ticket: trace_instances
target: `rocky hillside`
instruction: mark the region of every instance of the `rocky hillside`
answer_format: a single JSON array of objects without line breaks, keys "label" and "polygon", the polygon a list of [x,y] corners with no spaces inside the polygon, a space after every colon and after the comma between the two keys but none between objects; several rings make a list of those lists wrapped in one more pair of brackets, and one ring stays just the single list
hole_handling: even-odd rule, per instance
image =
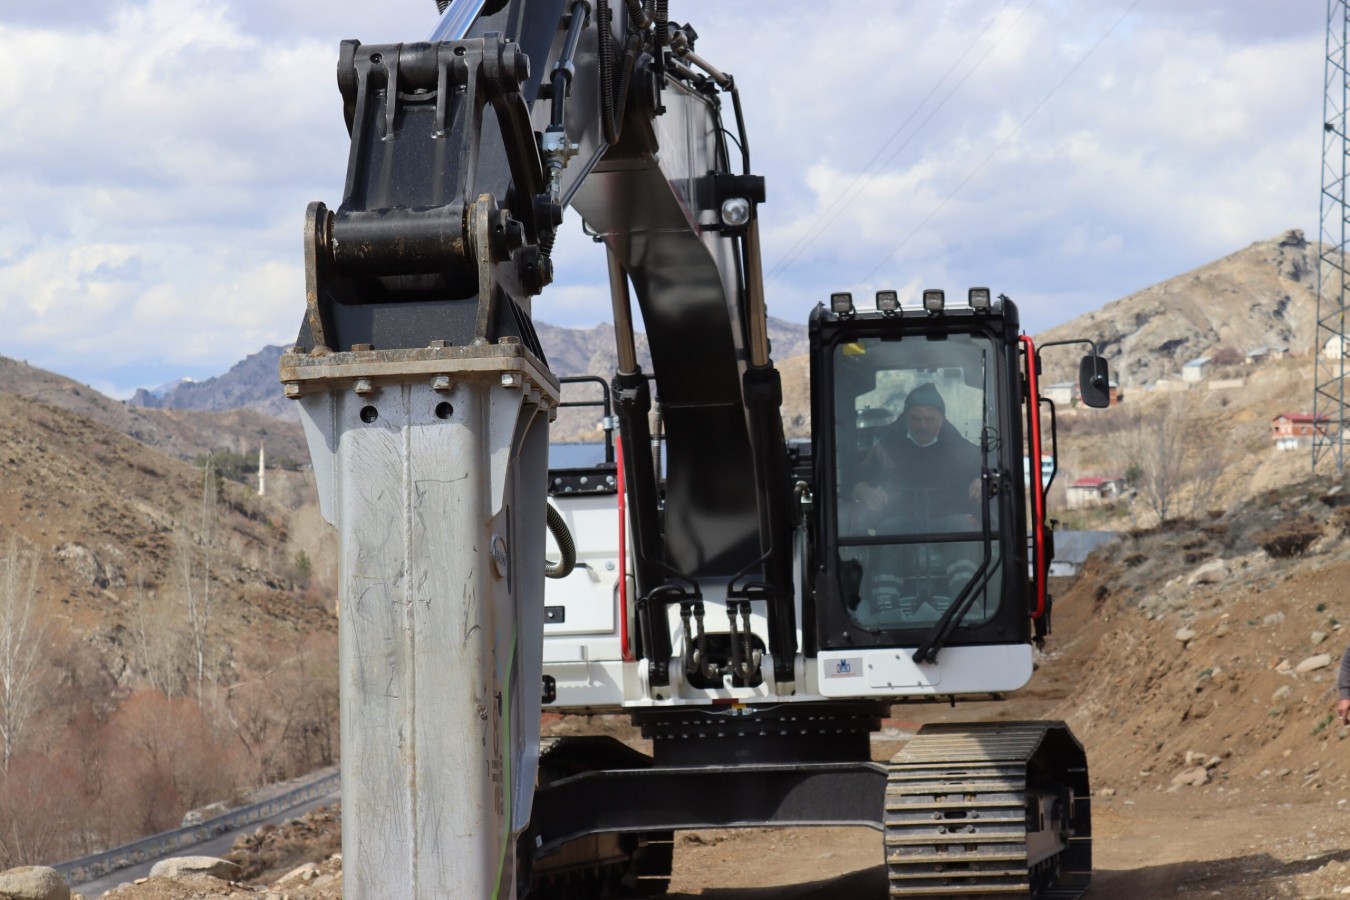
[{"label": "rocky hillside", "polygon": [[218,449],[227,449],[237,453],[256,453],[259,443],[265,440],[272,458],[308,459],[307,450],[298,423],[283,422],[252,408],[241,408],[219,413],[172,409],[149,409],[114,400],[69,378],[11,359],[0,357],[0,391],[34,406],[43,406],[89,420],[176,458],[190,460],[199,454]]},{"label": "rocky hillside", "polygon": [[[129,402],[130,407],[141,408],[211,411],[246,409],[294,423],[299,421],[295,404],[284,397],[278,378],[278,364],[285,347],[268,346],[233,366],[227,373],[202,381],[178,381],[160,391],[138,390]],[[618,367],[612,325],[605,323],[588,329],[560,327],[538,322],[536,328],[551,368],[559,375],[596,375],[609,379]],[[769,317],[769,332],[775,358],[782,360],[804,354],[807,348],[806,324],[796,324]],[[651,371],[650,354],[645,334],[639,334],[636,339],[639,361],[646,371]]]},{"label": "rocky hillside", "polygon": [[[599,375],[609,379],[617,368],[617,356],[614,345],[613,325],[606,323],[588,329],[564,328],[542,323],[536,323],[537,332],[552,369],[560,375]],[[779,362],[807,353],[808,341],[806,325],[769,317],[768,327],[773,357]],[[646,371],[651,371],[650,352],[645,334],[638,334],[636,340],[639,362]]]},{"label": "rocky hillside", "polygon": [[278,378],[279,361],[285,347],[271,345],[233,365],[227,373],[202,381],[177,381],[170,388],[158,393],[139,388],[130,401],[131,405],[143,407],[221,411],[242,408],[254,409],[267,415],[292,421],[299,421],[295,405],[284,396]]},{"label": "rocky hillside", "polygon": [[[1221,259],[1142,290],[1038,335],[1038,342],[1086,337],[1097,341],[1122,388],[1139,388],[1165,378],[1177,378],[1185,362],[1204,356],[1217,356],[1240,360],[1249,352],[1260,348],[1284,348],[1294,355],[1310,356],[1316,331],[1318,251],[1299,230],[1291,230],[1277,237],[1257,243]],[[1046,361],[1053,380],[1069,380],[1067,367]]]}]

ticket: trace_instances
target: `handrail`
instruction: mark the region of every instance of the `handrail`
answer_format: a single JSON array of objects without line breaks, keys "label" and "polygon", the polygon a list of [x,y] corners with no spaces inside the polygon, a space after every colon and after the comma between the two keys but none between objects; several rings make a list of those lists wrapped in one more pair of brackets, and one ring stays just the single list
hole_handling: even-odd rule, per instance
[{"label": "handrail", "polygon": [[184,827],[149,836],[130,843],[88,856],[56,864],[52,867],[71,885],[82,884],[122,868],[161,857],[168,852],[189,847],[215,836],[284,812],[310,800],[330,794],[340,788],[340,773],[336,772],[278,796],[207,819],[196,825]]}]

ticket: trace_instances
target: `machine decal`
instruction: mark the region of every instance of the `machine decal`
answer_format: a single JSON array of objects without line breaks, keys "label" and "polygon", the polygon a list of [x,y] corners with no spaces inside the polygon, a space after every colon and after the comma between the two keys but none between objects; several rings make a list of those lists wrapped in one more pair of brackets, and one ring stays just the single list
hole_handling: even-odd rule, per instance
[{"label": "machine decal", "polygon": [[847,657],[831,660],[825,667],[825,678],[861,678],[863,673],[862,657]]}]

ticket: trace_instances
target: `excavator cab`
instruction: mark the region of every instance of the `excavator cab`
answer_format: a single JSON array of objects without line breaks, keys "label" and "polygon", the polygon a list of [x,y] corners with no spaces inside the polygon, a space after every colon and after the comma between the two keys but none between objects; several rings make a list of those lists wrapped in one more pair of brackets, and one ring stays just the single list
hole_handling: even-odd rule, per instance
[{"label": "excavator cab", "polygon": [[[1023,357],[1015,305],[982,292],[973,304],[948,308],[941,292],[927,291],[923,308],[902,308],[887,291],[874,311],[855,309],[849,295],[836,295],[829,308],[820,305],[810,319],[816,556],[815,591],[821,692],[827,695],[993,691],[1019,687],[1031,672],[1026,497],[1029,489],[1022,476],[1025,435]],[[994,649],[991,666],[971,648]]]}]

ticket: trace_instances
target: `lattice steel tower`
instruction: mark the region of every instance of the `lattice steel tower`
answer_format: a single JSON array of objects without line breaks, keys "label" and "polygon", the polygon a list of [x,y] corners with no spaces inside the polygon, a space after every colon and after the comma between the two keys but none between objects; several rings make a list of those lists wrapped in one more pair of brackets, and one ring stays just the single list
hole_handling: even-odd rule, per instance
[{"label": "lattice steel tower", "polygon": [[1347,107],[1350,103],[1350,59],[1346,58],[1350,29],[1350,0],[1328,0],[1320,216],[1320,264],[1318,268],[1318,298],[1317,329],[1313,350],[1315,357],[1315,388],[1313,404],[1313,469],[1328,460],[1343,475],[1345,460],[1345,432],[1350,423],[1347,411],[1346,370],[1350,347],[1346,327],[1347,283],[1347,247],[1350,242],[1350,210],[1347,206],[1347,186],[1350,181],[1350,137],[1347,133]]}]

